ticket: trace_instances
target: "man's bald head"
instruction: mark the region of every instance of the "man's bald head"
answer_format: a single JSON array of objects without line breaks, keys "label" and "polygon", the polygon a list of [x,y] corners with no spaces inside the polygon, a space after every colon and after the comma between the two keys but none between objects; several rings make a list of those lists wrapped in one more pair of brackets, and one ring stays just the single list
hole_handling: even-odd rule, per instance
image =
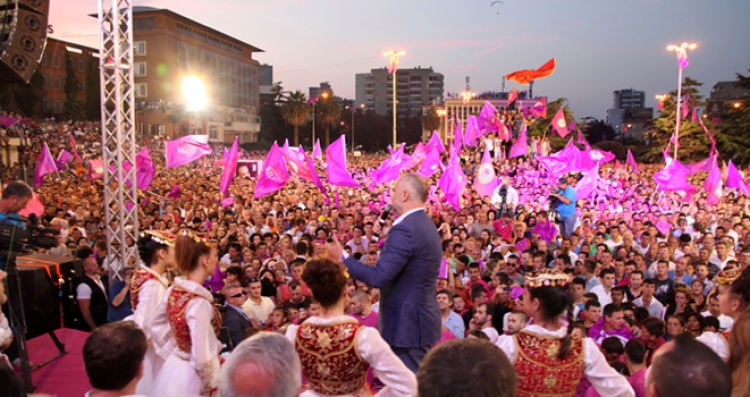
[{"label": "man's bald head", "polygon": [[408,173],[401,176],[397,182],[397,183],[404,191],[408,192],[410,199],[423,205],[427,199],[428,189],[426,179],[419,175],[414,173]]}]

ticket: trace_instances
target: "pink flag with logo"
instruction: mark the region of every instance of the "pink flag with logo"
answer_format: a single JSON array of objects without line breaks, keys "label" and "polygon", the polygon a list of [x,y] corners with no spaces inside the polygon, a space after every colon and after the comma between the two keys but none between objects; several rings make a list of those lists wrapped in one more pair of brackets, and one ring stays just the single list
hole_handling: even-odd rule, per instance
[{"label": "pink flag with logo", "polygon": [[335,186],[359,188],[360,186],[347,171],[347,166],[345,142],[345,136],[342,136],[326,148],[327,167],[328,183]]},{"label": "pink flag with logo", "polygon": [[598,185],[599,173],[598,164],[586,173],[583,177],[577,184],[575,188],[577,199],[585,199],[589,197],[596,189]]},{"label": "pink flag with logo", "polygon": [[382,162],[380,166],[376,169],[372,169],[369,174],[374,184],[378,185],[390,182],[397,179],[400,175],[400,171],[406,163],[405,159],[404,148],[405,145],[400,145],[398,149],[388,158]]},{"label": "pink flag with logo", "polygon": [[314,146],[313,153],[313,159],[320,158],[322,157],[322,153],[319,139],[317,139]]},{"label": "pink flag with logo", "polygon": [[287,162],[288,169],[290,173],[309,182],[313,182],[313,177],[305,161],[304,150],[300,147],[290,147],[286,144],[281,150],[282,154]]},{"label": "pink flag with logo", "polygon": [[256,198],[262,197],[280,190],[287,182],[289,178],[289,174],[287,170],[284,158],[278,145],[275,141],[263,163],[263,167],[257,181],[253,197]]},{"label": "pink flag with logo", "polygon": [[567,124],[565,120],[563,108],[560,108],[554,117],[552,121],[552,126],[557,133],[563,138],[567,136],[570,132],[568,128]]},{"label": "pink flag with logo", "polygon": [[465,190],[467,180],[462,170],[456,153],[452,151],[448,165],[440,179],[438,184],[448,203],[451,204],[456,211],[460,211],[460,199]]},{"label": "pink flag with logo", "polygon": [[187,164],[213,152],[208,144],[208,135],[189,135],[177,139],[171,140],[166,142],[166,162],[167,168],[175,168]]},{"label": "pink flag with logo", "polygon": [[456,119],[456,125],[454,135],[453,147],[456,152],[460,152],[463,143],[463,139],[462,122],[460,119]]},{"label": "pink flag with logo", "polygon": [[93,179],[102,178],[104,174],[104,164],[102,158],[98,159],[95,159],[88,162],[89,175],[89,179]]},{"label": "pink flag with logo", "polygon": [[35,169],[35,173],[34,186],[39,187],[43,185],[44,181],[44,175],[54,172],[58,172],[58,170],[54,159],[51,154],[46,142],[43,145],[41,155]]},{"label": "pink flag with logo", "polygon": [[671,231],[671,226],[667,221],[663,219],[659,219],[655,226],[660,233],[665,236],[669,235],[670,229]]},{"label": "pink flag with logo", "polygon": [[535,103],[532,107],[532,113],[531,111],[533,117],[544,118],[548,117],[547,116],[547,101],[546,97],[543,97]]},{"label": "pink flag with logo", "polygon": [[508,156],[508,158],[513,158],[521,156],[524,156],[528,154],[528,147],[526,129],[526,125],[524,124],[518,137],[510,149]]},{"label": "pink flag with logo", "polygon": [[429,152],[429,147],[434,146],[438,151],[438,153],[442,153],[445,151],[445,147],[437,132],[438,131],[433,131],[433,133],[431,137],[426,146]]},{"label": "pink flag with logo", "polygon": [[77,151],[77,146],[72,133],[69,136],[71,146],[73,154],[75,158],[79,163],[83,163],[83,161],[79,155]]},{"label": "pink flag with logo", "polygon": [[58,170],[60,170],[64,169],[67,164],[73,159],[73,155],[71,153],[64,149],[62,149],[59,154],[57,159],[55,161]]},{"label": "pink flag with logo", "polygon": [[492,161],[487,147],[485,146],[480,166],[474,181],[474,187],[481,198],[488,196],[491,198],[498,185],[498,183]]},{"label": "pink flag with logo", "polygon": [[630,149],[628,149],[626,164],[632,167],[632,170],[635,175],[638,175],[638,167],[633,155]]},{"label": "pink flag with logo", "polygon": [[236,136],[230,151],[225,156],[226,162],[224,168],[222,172],[220,183],[220,191],[225,199],[229,197],[229,186],[234,178],[236,174],[237,165],[238,159],[238,140]]},{"label": "pink flag with logo", "polygon": [[723,196],[723,187],[721,171],[718,165],[715,161],[710,172],[704,183],[703,187],[708,193],[706,204],[711,205],[717,205]]},{"label": "pink flag with logo", "polygon": [[480,112],[479,117],[479,128],[480,134],[495,130],[495,125],[494,120],[496,119],[497,109],[488,101],[486,101],[483,106]]}]

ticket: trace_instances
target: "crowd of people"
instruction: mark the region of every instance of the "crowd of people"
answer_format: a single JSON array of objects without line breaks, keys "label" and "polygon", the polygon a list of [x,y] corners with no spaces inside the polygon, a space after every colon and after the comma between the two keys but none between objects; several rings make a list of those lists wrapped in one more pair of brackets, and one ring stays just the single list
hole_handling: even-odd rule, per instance
[{"label": "crowd of people", "polygon": [[[493,194],[481,197],[473,184],[485,148],[501,150],[492,136],[479,141],[479,147],[461,149],[461,167],[470,182],[457,210],[437,188],[440,172],[426,179],[406,172],[395,184],[371,187],[368,171],[377,168],[389,153],[348,157],[348,169],[365,189],[328,186],[326,192],[301,179],[294,179],[275,194],[253,199],[256,179],[236,177],[229,189],[235,204],[221,206],[219,151],[187,166],[166,169],[162,137],[148,137],[138,142],[149,149],[157,171],[149,190],[139,191],[137,240],[127,243],[138,251],[141,263],[122,263],[107,257],[102,179],[91,179],[86,165],[71,161],[63,171],[49,175],[35,193],[45,206],[42,222],[60,231],[58,246],[45,252],[81,258],[85,274],[75,291],[82,326],[92,331],[83,353],[94,396],[103,391],[156,396],[328,396],[381,394],[385,396],[536,396],[750,396],[750,352],[750,311],[750,198],[726,188],[718,205],[707,205],[705,191],[686,199],[681,193],[660,191],[652,177],[661,166],[638,164],[639,172],[611,163],[599,164],[599,184],[586,199],[577,199],[578,175],[554,175],[534,158],[549,151],[544,147],[530,151],[530,155],[511,159],[495,154],[493,165],[500,182]],[[20,123],[0,133],[21,139],[18,162],[5,168],[0,212],[15,213],[31,198],[31,190],[11,178],[18,167],[34,167],[44,142],[55,157],[62,149],[79,152],[85,163],[102,155],[98,123],[40,120]],[[423,211],[430,233],[413,235],[425,225],[406,224],[412,211]],[[431,275],[430,285],[404,283],[410,271]],[[406,196],[397,214],[381,216],[384,206]],[[382,265],[400,255],[410,265],[396,269]],[[411,258],[412,246],[426,247],[436,254]],[[325,176],[325,159],[315,159],[318,172]],[[245,159],[262,159],[265,153],[243,153]],[[11,338],[4,338],[0,322],[0,352]],[[692,181],[697,186],[706,175],[698,173]]]}]

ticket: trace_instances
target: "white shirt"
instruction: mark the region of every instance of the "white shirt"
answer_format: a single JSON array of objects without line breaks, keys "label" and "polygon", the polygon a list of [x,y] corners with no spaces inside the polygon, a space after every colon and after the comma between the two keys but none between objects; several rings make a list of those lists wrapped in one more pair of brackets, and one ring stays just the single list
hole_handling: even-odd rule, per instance
[{"label": "white shirt", "polygon": [[[733,327],[733,318],[729,316],[722,314],[720,314],[717,318],[719,321],[720,327],[719,325],[719,330],[720,332],[725,330],[730,329]],[[705,311],[700,314],[704,317],[708,317],[713,315],[709,312],[709,311]]]},{"label": "white shirt", "polygon": [[[507,186],[507,192],[505,201],[509,209],[515,208],[518,204],[519,200],[519,196],[517,190],[511,186]],[[492,205],[496,205],[501,204],[503,200],[499,193],[500,188],[504,185],[499,185],[493,193],[491,200]]]},{"label": "white shirt", "polygon": [[645,307],[649,313],[652,317],[661,318],[662,311],[664,310],[664,306],[654,297],[652,297],[650,303],[648,307],[644,306],[642,296],[633,301],[633,304],[639,307]]},{"label": "white shirt", "polygon": [[[90,287],[85,283],[81,282],[76,289],[76,299],[91,299],[92,291]],[[105,299],[108,299],[107,293],[105,288],[99,277],[93,278],[87,275],[84,276],[93,280],[102,291],[104,293]]]},{"label": "white shirt", "polygon": [[424,208],[420,207],[409,211],[404,214],[400,216],[394,221],[393,226],[394,227],[398,224],[404,219],[408,216],[418,211],[424,211]]},{"label": "white shirt", "polygon": [[261,296],[261,302],[257,304],[250,298],[243,304],[242,309],[248,318],[253,319],[253,318],[261,322],[267,321],[269,316],[273,310],[275,306],[273,302],[270,298],[265,296]]},{"label": "white shirt", "polygon": [[695,339],[699,341],[707,346],[717,354],[722,360],[726,362],[729,357],[728,341],[723,337],[719,334],[714,332],[704,331],[700,336]]},{"label": "white shirt", "polygon": [[603,286],[604,285],[599,284],[591,288],[590,293],[596,294],[598,298],[598,302],[600,303],[602,308],[608,304],[612,303],[611,295],[611,291],[607,293]]},{"label": "white shirt", "polygon": [[[597,392],[606,397],[626,397],[634,396],[635,394],[627,379],[615,371],[608,363],[598,347],[590,337],[583,340],[584,348],[584,361],[583,365],[585,374]],[[517,348],[515,338],[511,335],[501,335],[495,344],[504,352],[512,364],[516,356]],[[555,331],[551,331],[534,324],[529,324],[523,330],[542,336],[553,337],[563,339],[566,335],[567,331],[566,327],[562,327]]]},{"label": "white shirt", "polygon": [[499,338],[499,334],[497,330],[495,328],[490,326],[481,330],[485,335],[487,335],[491,343],[495,344],[498,338]]}]

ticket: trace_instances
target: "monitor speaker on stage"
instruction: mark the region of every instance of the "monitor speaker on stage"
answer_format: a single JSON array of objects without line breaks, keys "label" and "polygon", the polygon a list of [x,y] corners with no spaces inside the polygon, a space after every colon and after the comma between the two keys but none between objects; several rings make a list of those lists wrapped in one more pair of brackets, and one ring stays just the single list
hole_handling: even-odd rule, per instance
[{"label": "monitor speaker on stage", "polygon": [[41,62],[47,39],[49,0],[0,0],[0,82],[21,82],[28,83]]}]

